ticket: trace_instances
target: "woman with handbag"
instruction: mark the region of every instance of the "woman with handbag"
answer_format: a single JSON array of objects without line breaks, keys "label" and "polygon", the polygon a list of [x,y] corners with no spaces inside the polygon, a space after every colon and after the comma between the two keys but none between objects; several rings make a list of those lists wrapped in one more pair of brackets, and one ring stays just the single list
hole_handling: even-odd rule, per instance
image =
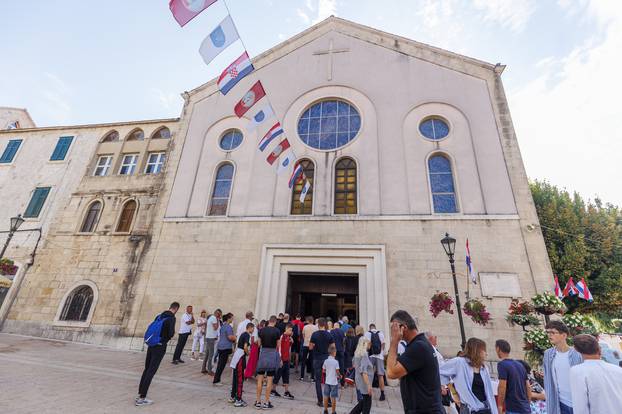
[{"label": "woman with handbag", "polygon": [[485,365],[484,361],[487,355],[485,342],[477,338],[470,338],[467,342],[463,356],[457,357],[447,361],[439,368],[442,384],[446,385],[452,380],[460,401],[460,414],[498,414],[498,412],[489,371]]}]

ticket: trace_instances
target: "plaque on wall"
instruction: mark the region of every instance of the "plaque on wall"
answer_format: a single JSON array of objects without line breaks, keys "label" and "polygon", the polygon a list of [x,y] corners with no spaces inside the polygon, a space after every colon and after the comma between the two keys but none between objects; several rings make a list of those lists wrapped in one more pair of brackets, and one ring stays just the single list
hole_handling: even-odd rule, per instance
[{"label": "plaque on wall", "polygon": [[504,297],[517,298],[522,297],[522,294],[519,282],[518,274],[512,273],[489,273],[481,272],[479,273],[482,296],[489,297]]}]

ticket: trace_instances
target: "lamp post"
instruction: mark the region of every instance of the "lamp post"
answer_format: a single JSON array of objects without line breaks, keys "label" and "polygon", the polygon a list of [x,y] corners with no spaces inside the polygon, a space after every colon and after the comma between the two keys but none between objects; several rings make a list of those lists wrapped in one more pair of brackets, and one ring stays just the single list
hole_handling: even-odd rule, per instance
[{"label": "lamp post", "polygon": [[463,320],[460,299],[459,295],[454,262],[455,245],[456,241],[454,238],[450,237],[448,233],[446,233],[444,238],[440,241],[449,259],[450,264],[452,273],[455,295],[455,299],[456,305],[458,309],[458,315],[460,328],[461,338],[461,348],[464,350],[466,343],[466,339]]},{"label": "lamp post", "polygon": [[15,217],[10,218],[10,229],[8,234],[7,239],[0,253],[0,259],[2,259],[14,234],[19,228],[24,221],[21,214],[19,214]]}]

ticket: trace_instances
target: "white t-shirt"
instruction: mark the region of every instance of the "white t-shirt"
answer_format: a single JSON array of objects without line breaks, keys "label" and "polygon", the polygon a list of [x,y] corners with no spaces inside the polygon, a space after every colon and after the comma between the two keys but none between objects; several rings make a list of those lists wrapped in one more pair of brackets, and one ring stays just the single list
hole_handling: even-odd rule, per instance
[{"label": "white t-shirt", "polygon": [[[248,324],[253,322],[251,320],[247,319],[244,320],[238,324],[237,329],[236,336],[239,338],[241,334],[245,332]],[[253,338],[256,339],[258,338],[258,330],[259,329],[255,328],[252,335]]]},{"label": "white t-shirt", "polygon": [[208,319],[207,321],[206,334],[206,338],[210,339],[214,339],[218,337],[218,333],[219,329],[215,329],[214,330],[213,325],[218,323],[218,321],[215,315],[211,315]]},{"label": "white t-shirt", "polygon": [[322,368],[325,372],[325,384],[332,385],[338,385],[337,372],[339,368],[339,364],[337,360],[333,356],[329,356],[324,362]]},{"label": "white t-shirt", "polygon": [[570,372],[569,351],[563,353],[558,351],[557,351],[552,364],[556,382],[558,389],[559,401],[565,405],[572,407],[572,396],[570,386]]},{"label": "white t-shirt", "polygon": [[186,323],[192,320],[193,316],[185,312],[182,316],[181,321],[181,325],[179,330],[179,334],[181,334],[190,333],[192,329],[192,325]]},{"label": "white t-shirt", "polygon": [[583,363],[571,367],[570,383],[572,394],[572,406],[575,413],[615,413],[620,412],[622,405],[622,368],[604,361],[587,359]]},{"label": "white t-shirt", "polygon": [[[385,339],[383,334],[382,331],[374,330],[365,333],[365,338],[366,338],[371,341],[372,333],[373,332],[378,332],[379,340],[380,338],[381,345],[385,345]],[[384,349],[383,351],[382,349],[380,354],[372,355],[371,354],[370,358],[376,358],[384,360]]]}]

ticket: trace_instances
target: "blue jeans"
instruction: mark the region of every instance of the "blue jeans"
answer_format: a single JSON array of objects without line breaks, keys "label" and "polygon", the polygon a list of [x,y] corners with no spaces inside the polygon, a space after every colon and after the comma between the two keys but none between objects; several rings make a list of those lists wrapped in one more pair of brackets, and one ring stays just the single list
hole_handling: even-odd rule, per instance
[{"label": "blue jeans", "polygon": [[560,402],[560,414],[573,414],[573,408],[566,405]]}]

